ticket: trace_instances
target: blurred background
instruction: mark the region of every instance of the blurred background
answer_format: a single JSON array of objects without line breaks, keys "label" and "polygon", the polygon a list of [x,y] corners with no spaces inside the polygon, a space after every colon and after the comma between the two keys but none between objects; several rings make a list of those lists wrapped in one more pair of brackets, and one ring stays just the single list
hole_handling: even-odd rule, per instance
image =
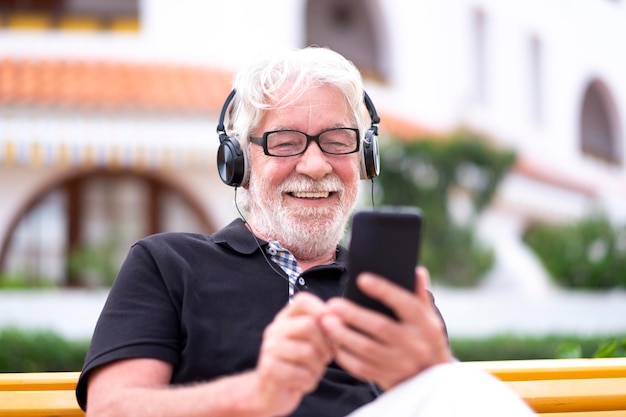
[{"label": "blurred background", "polygon": [[[626,341],[626,188],[625,147],[626,111],[626,6],[619,0],[524,1],[470,0],[240,0],[218,1],[184,0],[0,0],[0,330],[19,340],[23,331],[50,331],[70,340],[88,341],[111,282],[130,245],[142,236],[163,231],[213,232],[234,219],[233,190],[222,183],[216,171],[217,119],[235,72],[261,50],[319,45],[341,52],[363,72],[366,88],[381,117],[382,175],[372,185],[376,204],[418,205],[425,212],[426,230],[421,257],[433,276],[433,290],[452,339],[494,338],[501,335],[552,338],[551,347],[574,335],[578,347],[584,337]],[[371,206],[372,184],[363,183],[362,206]]]}]

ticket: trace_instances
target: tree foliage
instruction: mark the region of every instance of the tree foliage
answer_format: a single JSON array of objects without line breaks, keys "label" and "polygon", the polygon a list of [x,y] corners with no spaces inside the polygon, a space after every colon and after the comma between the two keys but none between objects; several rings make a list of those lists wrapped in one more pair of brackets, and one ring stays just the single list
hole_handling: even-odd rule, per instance
[{"label": "tree foliage", "polygon": [[[422,263],[428,267],[435,281],[457,286],[471,286],[477,284],[493,264],[493,251],[477,239],[475,232],[475,224],[480,214],[490,203],[502,179],[515,161],[515,155],[512,151],[495,148],[479,135],[461,130],[446,138],[423,137],[409,142],[389,141],[381,153],[381,173],[379,181],[381,189],[376,198],[379,205],[400,205],[417,206],[424,212],[425,226],[421,255]],[[467,208],[461,220],[454,216],[452,206],[454,200],[458,204],[465,202]]]}]

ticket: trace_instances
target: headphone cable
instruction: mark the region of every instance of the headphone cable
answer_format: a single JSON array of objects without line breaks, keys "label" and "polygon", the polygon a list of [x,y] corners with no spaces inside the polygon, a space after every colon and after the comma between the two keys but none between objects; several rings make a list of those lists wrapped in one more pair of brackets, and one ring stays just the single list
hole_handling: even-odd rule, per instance
[{"label": "headphone cable", "polygon": [[375,211],[376,209],[374,195],[374,179],[373,177],[369,180],[371,180],[371,194],[372,210]]},{"label": "headphone cable", "polygon": [[[275,263],[268,258],[259,241],[255,234],[253,232],[247,220],[243,214],[238,206],[237,199],[237,192],[238,186],[235,186],[234,189],[235,197],[234,201],[236,210],[244,223],[244,224],[249,231],[253,238],[263,257],[268,265],[279,277],[283,279],[289,283],[289,278],[283,275],[277,268]],[[293,286],[296,293],[301,291],[297,286]],[[304,288],[308,288],[305,285]]]}]

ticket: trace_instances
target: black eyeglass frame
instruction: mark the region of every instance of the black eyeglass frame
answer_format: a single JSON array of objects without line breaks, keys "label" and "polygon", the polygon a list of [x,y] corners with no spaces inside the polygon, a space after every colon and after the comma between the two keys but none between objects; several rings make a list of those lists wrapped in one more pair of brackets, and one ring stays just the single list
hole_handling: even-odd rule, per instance
[{"label": "black eyeglass frame", "polygon": [[[324,130],[316,135],[309,135],[296,129],[284,129],[264,132],[261,137],[249,137],[249,142],[257,145],[262,146],[265,155],[273,157],[288,157],[300,155],[306,152],[311,142],[315,142],[323,153],[333,155],[347,155],[360,151],[360,132],[358,128],[338,127]],[[295,132],[304,135],[307,139],[306,145],[302,151],[295,154],[285,155],[277,155],[270,153],[270,152],[267,146],[267,137],[271,134],[280,132]],[[356,145],[354,150],[340,153],[328,152],[324,150],[319,141],[320,136],[330,131],[334,131],[335,130],[349,130],[356,133]]]}]

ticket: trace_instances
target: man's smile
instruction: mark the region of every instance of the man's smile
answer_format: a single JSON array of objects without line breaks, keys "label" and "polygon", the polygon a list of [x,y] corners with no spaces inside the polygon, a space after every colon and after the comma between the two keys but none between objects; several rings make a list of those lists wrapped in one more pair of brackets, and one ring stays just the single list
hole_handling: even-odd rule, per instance
[{"label": "man's smile", "polygon": [[293,192],[287,193],[293,197],[298,198],[318,199],[327,198],[332,194],[334,194],[334,192],[324,191],[309,191],[305,192]]}]

